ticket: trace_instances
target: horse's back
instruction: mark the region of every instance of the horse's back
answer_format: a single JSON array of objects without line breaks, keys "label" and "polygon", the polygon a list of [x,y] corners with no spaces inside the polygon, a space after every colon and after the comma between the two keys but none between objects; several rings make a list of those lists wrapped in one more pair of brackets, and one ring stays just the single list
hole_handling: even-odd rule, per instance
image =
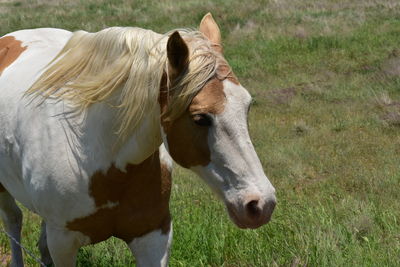
[{"label": "horse's back", "polygon": [[71,32],[59,29],[42,28],[40,29],[22,30],[10,33],[0,38],[0,91],[2,95],[10,90],[25,91],[33,82],[38,76],[43,68],[56,56],[71,36]]},{"label": "horse's back", "polygon": [[[3,113],[7,103],[12,104],[15,108],[16,104],[15,101],[19,102],[23,94],[33,83],[39,76],[48,63],[56,56],[71,36],[71,32],[59,29],[43,28],[39,29],[22,30],[10,33],[0,38],[0,113]],[[10,113],[10,107],[5,109]]]}]

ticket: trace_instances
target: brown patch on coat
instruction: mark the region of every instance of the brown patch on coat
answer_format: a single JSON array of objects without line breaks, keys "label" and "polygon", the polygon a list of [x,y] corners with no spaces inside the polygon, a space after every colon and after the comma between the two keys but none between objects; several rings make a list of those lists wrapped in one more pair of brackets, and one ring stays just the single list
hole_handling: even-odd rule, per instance
[{"label": "brown patch on coat", "polygon": [[[138,165],[133,165],[129,164],[124,172],[112,165],[106,173],[100,171],[94,174],[90,182],[90,194],[93,198],[98,209],[95,213],[85,217],[76,219],[67,223],[67,229],[74,231],[78,231],[89,237],[92,243],[96,243],[107,239],[112,236],[118,237],[129,243],[133,238],[142,236],[152,231],[159,229],[165,234],[168,233],[171,219],[169,209],[169,203],[171,184],[171,174],[167,167],[160,163],[158,151]],[[108,205],[116,203],[116,206],[106,207]]]},{"label": "brown patch on coat", "polygon": [[195,123],[192,118],[194,115],[207,113],[214,114],[219,114],[223,112],[226,99],[223,89],[222,81],[216,78],[214,78],[207,83],[204,87],[193,99],[187,110],[177,119],[170,123],[164,130],[167,136],[169,151],[172,158],[183,167],[188,168],[192,166],[200,165],[205,166],[210,162],[210,151],[208,145],[208,134],[209,128],[206,126],[200,126]]},{"label": "brown patch on coat", "polygon": [[12,36],[5,36],[7,37],[0,38],[0,74],[19,57],[20,54],[27,49],[27,46],[23,47],[21,46],[22,42],[18,40],[14,39],[16,38]]}]

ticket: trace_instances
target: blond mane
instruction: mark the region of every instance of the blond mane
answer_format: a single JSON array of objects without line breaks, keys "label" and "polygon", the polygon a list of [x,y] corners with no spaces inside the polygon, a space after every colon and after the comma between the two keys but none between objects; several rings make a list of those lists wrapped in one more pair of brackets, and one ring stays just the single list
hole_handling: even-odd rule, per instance
[{"label": "blond mane", "polygon": [[[95,33],[90,33],[82,31],[75,32],[65,46],[50,64],[48,68],[26,93],[29,94],[60,98],[69,101],[77,111],[84,111],[94,103],[105,102],[118,109],[116,132],[120,137],[125,137],[140,124],[145,114],[154,110],[158,104],[158,99],[160,91],[160,83],[163,73],[168,74],[168,67],[166,45],[170,33],[161,35],[149,30],[137,28],[131,28],[111,27]],[[189,46],[189,67],[187,72],[173,88],[168,80],[168,88],[171,100],[165,115],[173,120],[187,108],[192,99],[208,80],[215,76],[218,63],[222,57],[211,48],[211,44],[199,31],[179,30],[180,34]]]}]

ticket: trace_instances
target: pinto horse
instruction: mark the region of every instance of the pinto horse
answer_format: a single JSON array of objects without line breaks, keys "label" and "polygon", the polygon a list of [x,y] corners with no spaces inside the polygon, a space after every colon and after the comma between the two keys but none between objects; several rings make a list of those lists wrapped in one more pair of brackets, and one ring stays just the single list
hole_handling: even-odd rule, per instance
[{"label": "pinto horse", "polygon": [[[59,266],[74,266],[79,247],[105,240],[112,236],[122,239],[128,244],[139,266],[167,266],[172,235],[172,228],[169,206],[172,159],[178,164],[197,173],[224,202],[231,219],[239,228],[257,228],[269,221],[276,203],[275,190],[265,175],[249,136],[247,118],[251,97],[239,82],[224,58],[219,27],[210,14],[206,14],[200,24],[199,31],[177,30],[164,34],[138,28],[108,28],[96,33],[80,31],[73,33],[63,30],[50,28],[18,31],[3,36],[0,41],[0,209],[6,230],[19,242],[22,222],[22,214],[15,200],[41,216],[44,220],[39,246],[44,261]],[[23,266],[21,248],[11,240],[12,266]]]}]

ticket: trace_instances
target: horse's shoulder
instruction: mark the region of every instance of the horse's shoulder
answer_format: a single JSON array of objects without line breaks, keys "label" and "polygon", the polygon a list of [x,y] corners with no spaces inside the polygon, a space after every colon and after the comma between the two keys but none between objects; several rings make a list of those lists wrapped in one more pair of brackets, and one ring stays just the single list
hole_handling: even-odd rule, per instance
[{"label": "horse's shoulder", "polygon": [[16,31],[8,34],[0,38],[0,51],[3,51],[3,53],[9,52],[14,49],[17,48],[21,50],[29,52],[34,48],[43,48],[47,49],[53,47],[62,48],[68,40],[71,37],[72,33],[66,30],[53,28],[39,28],[37,29],[29,29]]}]

